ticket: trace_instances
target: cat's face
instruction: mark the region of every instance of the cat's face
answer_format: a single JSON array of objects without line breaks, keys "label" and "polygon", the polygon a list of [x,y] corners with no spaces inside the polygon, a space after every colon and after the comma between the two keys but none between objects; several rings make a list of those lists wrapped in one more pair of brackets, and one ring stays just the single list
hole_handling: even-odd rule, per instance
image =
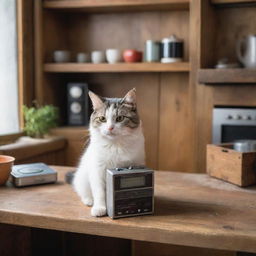
[{"label": "cat's face", "polygon": [[90,119],[90,125],[92,129],[96,129],[100,134],[109,139],[114,139],[123,136],[131,135],[134,130],[140,125],[140,121],[136,106],[136,98],[135,89],[133,89],[128,92],[124,98],[102,98],[95,94],[89,91],[89,95],[92,101],[94,111],[93,112]]}]

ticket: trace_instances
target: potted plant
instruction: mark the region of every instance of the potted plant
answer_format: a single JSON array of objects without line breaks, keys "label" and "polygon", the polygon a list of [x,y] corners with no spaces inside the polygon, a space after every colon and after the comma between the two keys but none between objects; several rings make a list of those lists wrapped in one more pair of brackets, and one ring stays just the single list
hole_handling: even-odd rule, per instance
[{"label": "potted plant", "polygon": [[50,129],[56,127],[57,125],[59,114],[58,108],[52,105],[38,106],[37,103],[35,107],[28,107],[24,105],[23,108],[24,119],[25,123],[24,126],[24,130],[28,136],[32,137],[33,138],[44,138],[47,133],[48,133]]}]

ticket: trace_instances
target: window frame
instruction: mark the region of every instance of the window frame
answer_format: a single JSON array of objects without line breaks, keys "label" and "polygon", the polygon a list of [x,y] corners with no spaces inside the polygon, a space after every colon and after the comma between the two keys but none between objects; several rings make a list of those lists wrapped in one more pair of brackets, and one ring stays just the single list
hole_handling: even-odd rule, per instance
[{"label": "window frame", "polygon": [[22,107],[25,104],[29,106],[31,105],[34,98],[33,77],[33,71],[34,73],[33,65],[34,61],[33,52],[34,46],[33,48],[34,41],[33,37],[34,33],[33,28],[34,24],[33,17],[33,11],[34,5],[33,0],[16,0],[16,16],[17,50],[18,91],[18,120],[19,124],[20,132],[0,135],[0,145],[7,144],[13,142],[25,133],[22,130],[24,126]]}]

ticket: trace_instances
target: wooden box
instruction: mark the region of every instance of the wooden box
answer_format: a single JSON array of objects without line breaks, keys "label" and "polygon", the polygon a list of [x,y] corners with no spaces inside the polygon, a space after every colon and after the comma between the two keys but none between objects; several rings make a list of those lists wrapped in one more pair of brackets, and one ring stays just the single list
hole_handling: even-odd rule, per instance
[{"label": "wooden box", "polygon": [[207,145],[207,172],[210,176],[215,177],[242,187],[248,186],[256,183],[256,152],[252,152],[246,153],[240,152],[233,150],[233,144],[211,145]]}]

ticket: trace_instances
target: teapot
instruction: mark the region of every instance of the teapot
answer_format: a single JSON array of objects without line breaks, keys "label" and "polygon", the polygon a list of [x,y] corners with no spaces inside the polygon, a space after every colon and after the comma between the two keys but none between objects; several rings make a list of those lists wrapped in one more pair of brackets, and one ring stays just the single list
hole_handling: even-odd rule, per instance
[{"label": "teapot", "polygon": [[[256,68],[256,35],[249,35],[245,37],[240,39],[237,43],[237,49],[236,47],[237,56],[240,62],[247,68]],[[242,50],[243,48],[243,52],[242,54]]]}]

